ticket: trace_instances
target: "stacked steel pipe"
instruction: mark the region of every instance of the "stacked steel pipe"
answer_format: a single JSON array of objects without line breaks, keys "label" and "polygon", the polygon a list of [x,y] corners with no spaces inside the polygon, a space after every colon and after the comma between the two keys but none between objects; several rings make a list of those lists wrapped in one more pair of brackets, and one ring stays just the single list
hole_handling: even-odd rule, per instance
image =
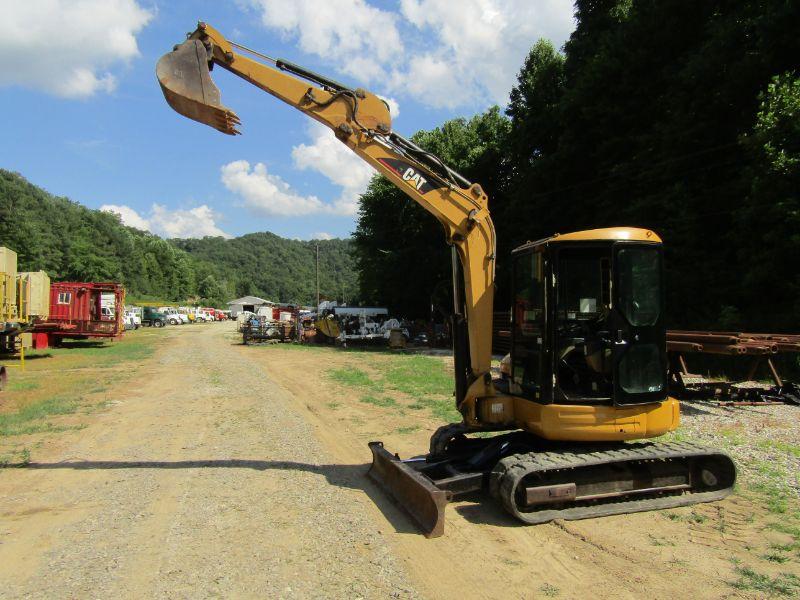
[{"label": "stacked steel pipe", "polygon": [[670,352],[715,354],[730,355],[771,355],[780,352],[800,352],[800,335],[792,334],[775,334],[753,333],[682,331],[672,330],[667,332],[667,348]]}]

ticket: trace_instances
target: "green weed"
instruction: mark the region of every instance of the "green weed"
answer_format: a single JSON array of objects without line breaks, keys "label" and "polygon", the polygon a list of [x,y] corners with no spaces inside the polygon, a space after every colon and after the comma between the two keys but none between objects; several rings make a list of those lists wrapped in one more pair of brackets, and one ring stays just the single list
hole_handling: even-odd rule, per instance
[{"label": "green weed", "polygon": [[41,386],[38,382],[30,381],[12,381],[8,386],[8,391],[28,391],[37,389]]},{"label": "green weed", "polygon": [[783,564],[789,561],[789,557],[786,556],[781,552],[777,550],[773,550],[762,556],[765,560],[779,564]]},{"label": "green weed", "polygon": [[390,407],[397,406],[397,402],[392,398],[384,396],[378,396],[369,395],[361,397],[360,401],[363,403],[371,404],[375,406],[384,407]]},{"label": "green weed", "polygon": [[125,362],[140,361],[152,355],[155,350],[154,337],[132,340],[127,340],[123,342],[109,342],[99,345],[92,341],[74,341],[66,348],[54,348],[47,351],[54,355],[63,354],[69,356],[85,356],[91,358],[93,366],[104,367],[113,366]]},{"label": "green weed", "polygon": [[335,381],[341,384],[353,387],[371,387],[373,383],[368,373],[360,369],[353,367],[354,368],[338,369],[332,369],[327,372],[328,376]]},{"label": "green weed", "polygon": [[788,510],[791,497],[791,493],[786,485],[779,481],[770,480],[755,483],[750,487],[762,496],[764,504],[769,512],[775,514],[785,514]]},{"label": "green weed", "polygon": [[413,425],[414,426],[400,427],[396,429],[395,429],[394,433],[400,434],[403,435],[409,434],[419,430],[420,428],[419,426]]},{"label": "green weed", "polygon": [[49,423],[41,423],[40,421],[50,416],[56,415],[73,414],[77,409],[77,404],[73,401],[66,400],[61,398],[51,398],[27,405],[15,412],[0,414],[0,436],[7,436],[20,435],[45,431],[63,431],[63,428],[56,427]]},{"label": "green weed", "polygon": [[15,450],[11,452],[11,454],[0,456],[0,468],[8,467],[10,465],[21,467],[27,466],[30,462],[31,458],[31,454],[29,448],[24,448],[21,450]]},{"label": "green weed", "polygon": [[793,596],[800,591],[800,578],[793,574],[787,573],[781,573],[774,577],[758,573],[750,568],[742,567],[736,567],[736,573],[740,576],[735,582],[731,583],[732,587],[741,590],[747,590],[769,594],[775,594],[785,596]]},{"label": "green weed", "polygon": [[773,450],[786,453],[796,457],[800,457],[800,446],[780,441],[768,439],[758,441],[757,446],[762,449],[769,450]]},{"label": "green weed", "polygon": [[651,544],[655,546],[675,546],[675,542],[662,538],[657,537],[652,534],[648,534]]},{"label": "green weed", "polygon": [[541,591],[544,596],[551,597],[557,597],[560,593],[560,589],[554,585],[547,583],[545,583],[540,586],[539,590]]},{"label": "green weed", "polygon": [[742,445],[746,443],[746,439],[739,430],[727,428],[719,429],[719,433],[723,436],[724,440],[724,445],[728,445],[734,447]]}]

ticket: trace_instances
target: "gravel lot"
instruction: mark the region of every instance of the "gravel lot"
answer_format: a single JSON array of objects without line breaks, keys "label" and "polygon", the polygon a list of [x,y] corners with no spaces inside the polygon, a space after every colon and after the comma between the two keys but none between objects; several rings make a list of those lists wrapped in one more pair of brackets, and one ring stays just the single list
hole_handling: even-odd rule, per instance
[{"label": "gravel lot", "polygon": [[126,395],[114,398],[112,408],[84,430],[64,435],[60,444],[35,452],[29,468],[0,471],[0,578],[3,598],[103,598],[126,597],[179,598],[236,597],[283,598],[412,598],[418,596],[362,504],[365,500],[353,467],[336,466],[315,438],[311,426],[288,404],[285,394],[222,340],[218,324],[172,333],[171,350],[140,369],[148,376]]},{"label": "gravel lot", "polygon": [[693,401],[681,403],[682,416],[681,429],[673,437],[696,440],[711,446],[724,448],[732,455],[738,467],[740,480],[747,484],[758,486],[771,485],[789,490],[796,498],[800,497],[800,407],[792,405],[738,406],[718,406],[711,402]]}]

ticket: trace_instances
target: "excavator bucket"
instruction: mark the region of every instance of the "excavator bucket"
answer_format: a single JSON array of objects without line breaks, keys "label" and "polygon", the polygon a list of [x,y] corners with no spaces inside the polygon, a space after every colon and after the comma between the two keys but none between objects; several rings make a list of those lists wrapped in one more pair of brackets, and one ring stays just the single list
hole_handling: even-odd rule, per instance
[{"label": "excavator bucket", "polygon": [[228,135],[240,134],[236,127],[241,123],[238,116],[232,111],[221,104],[220,93],[210,76],[208,51],[200,40],[189,39],[160,58],[156,67],[156,75],[167,103],[177,112],[189,118],[212,127]]},{"label": "excavator bucket", "polygon": [[373,461],[368,473],[369,477],[390,493],[400,506],[412,517],[426,537],[438,537],[444,534],[444,519],[445,509],[451,498],[451,494],[439,488],[431,481],[408,464],[386,450],[381,442],[370,442],[369,446],[373,455]]}]

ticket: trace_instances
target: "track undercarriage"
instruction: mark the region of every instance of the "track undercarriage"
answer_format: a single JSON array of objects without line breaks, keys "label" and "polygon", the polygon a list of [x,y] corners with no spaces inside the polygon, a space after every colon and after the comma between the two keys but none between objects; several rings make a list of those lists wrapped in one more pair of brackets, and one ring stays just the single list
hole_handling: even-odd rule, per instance
[{"label": "track undercarriage", "polygon": [[559,519],[572,520],[668,508],[718,500],[731,493],[736,476],[735,465],[726,453],[683,442],[665,443],[569,444],[548,442],[523,432],[513,432],[489,438],[468,438],[459,434],[445,447],[443,453],[403,460],[387,451],[381,442],[370,442],[373,460],[369,476],[387,489],[416,522],[427,537],[443,535],[445,506],[457,496],[478,491],[488,491],[513,516],[525,523],[537,524]]}]

